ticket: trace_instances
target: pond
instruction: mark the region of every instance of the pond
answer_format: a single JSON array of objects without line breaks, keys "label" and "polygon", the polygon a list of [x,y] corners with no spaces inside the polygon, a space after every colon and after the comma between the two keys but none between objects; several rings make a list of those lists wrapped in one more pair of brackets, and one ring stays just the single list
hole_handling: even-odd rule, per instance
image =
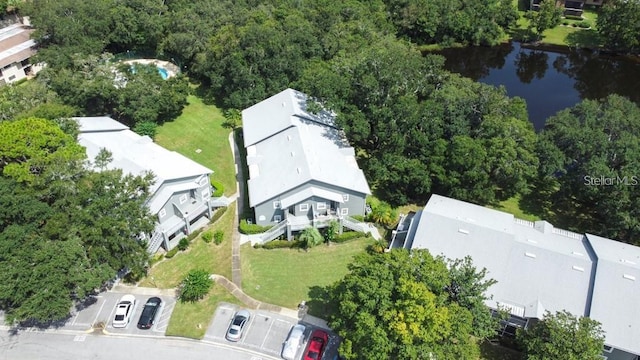
[{"label": "pond", "polygon": [[487,84],[505,87],[509,96],[519,96],[526,100],[530,119],[537,131],[542,129],[547,118],[561,110],[575,105],[583,99],[599,99],[613,93],[627,97],[640,105],[640,63],[621,57],[601,55],[593,51],[574,49],[551,50],[525,46],[519,43],[514,42],[492,47],[473,47],[445,49],[437,52],[446,58],[445,69]]}]

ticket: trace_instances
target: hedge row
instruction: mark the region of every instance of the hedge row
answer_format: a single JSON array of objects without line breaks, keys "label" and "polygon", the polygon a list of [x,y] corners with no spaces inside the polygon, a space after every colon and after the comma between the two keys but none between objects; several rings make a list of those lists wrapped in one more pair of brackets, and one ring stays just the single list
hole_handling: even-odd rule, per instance
[{"label": "hedge row", "polygon": [[210,179],[210,182],[211,186],[215,188],[215,190],[211,196],[215,198],[220,197],[224,194],[224,186],[219,182],[213,179]]},{"label": "hedge row", "polygon": [[337,234],[334,239],[333,242],[338,243],[340,243],[359,238],[367,237],[368,235],[362,232],[352,231],[347,231],[349,232],[344,232],[341,234]]},{"label": "hedge row", "polygon": [[222,208],[218,208],[214,213],[211,220],[210,219],[210,224],[212,224],[214,223],[223,216],[227,209],[227,207],[220,207]]},{"label": "hedge row", "polygon": [[262,226],[255,224],[251,224],[247,223],[246,219],[242,219],[240,222],[239,227],[239,231],[244,234],[250,235],[251,234],[257,234],[262,233],[268,230],[272,227],[271,225],[267,226]]},{"label": "hedge row", "polygon": [[263,244],[255,244],[253,248],[273,249],[282,248],[298,248],[302,247],[302,243],[301,242],[296,240],[292,241],[282,240],[274,240]]}]

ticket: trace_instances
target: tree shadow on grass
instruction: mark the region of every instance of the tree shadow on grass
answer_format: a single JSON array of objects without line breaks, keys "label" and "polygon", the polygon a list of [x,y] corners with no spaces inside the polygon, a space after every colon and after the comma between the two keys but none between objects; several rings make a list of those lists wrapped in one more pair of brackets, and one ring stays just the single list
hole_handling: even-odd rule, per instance
[{"label": "tree shadow on grass", "polygon": [[308,310],[308,314],[314,316],[324,319],[328,319],[335,311],[336,307],[330,300],[330,287],[328,286],[326,287],[314,286],[309,289],[308,295],[309,299],[307,302]]},{"label": "tree shadow on grass", "polygon": [[501,341],[487,341],[480,342],[480,350],[482,359],[498,360],[524,360],[524,355],[518,351],[508,347],[504,346]]},{"label": "tree shadow on grass", "polygon": [[591,29],[587,30],[576,31],[571,33],[567,35],[565,41],[568,46],[576,48],[582,48],[597,49],[600,45],[600,40],[599,36],[595,30]]}]

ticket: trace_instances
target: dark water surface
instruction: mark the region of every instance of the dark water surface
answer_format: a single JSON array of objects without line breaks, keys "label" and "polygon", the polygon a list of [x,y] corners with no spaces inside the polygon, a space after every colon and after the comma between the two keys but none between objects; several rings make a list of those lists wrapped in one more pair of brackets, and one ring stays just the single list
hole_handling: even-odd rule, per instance
[{"label": "dark water surface", "polygon": [[585,50],[570,50],[554,51],[526,48],[519,43],[514,42],[493,47],[474,47],[445,49],[437,52],[446,58],[446,69],[481,82],[498,86],[503,84],[509,96],[518,96],[526,99],[530,120],[538,131],[544,126],[545,120],[560,110],[573,106],[583,99],[599,99],[613,93],[627,97],[640,105],[640,61],[636,62],[622,57],[600,55],[594,52]]}]

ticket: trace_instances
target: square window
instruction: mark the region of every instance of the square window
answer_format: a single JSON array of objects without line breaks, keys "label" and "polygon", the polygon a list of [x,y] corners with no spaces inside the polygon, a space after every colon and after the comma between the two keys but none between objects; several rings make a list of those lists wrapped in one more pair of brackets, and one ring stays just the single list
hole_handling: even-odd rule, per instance
[{"label": "square window", "polygon": [[204,200],[209,198],[209,191],[210,190],[206,189],[202,191],[201,194],[202,199]]},{"label": "square window", "polygon": [[349,200],[349,194],[343,194],[343,200],[344,202],[348,202]]},{"label": "square window", "polygon": [[326,203],[322,202],[318,202],[320,203],[317,203],[317,209],[320,210],[325,210],[326,208]]},{"label": "square window", "polygon": [[309,209],[309,204],[300,204],[299,208],[301,212],[302,211],[308,211]]},{"label": "square window", "polygon": [[274,222],[278,223],[279,222],[281,221],[281,215],[274,215]]},{"label": "square window", "polygon": [[159,218],[161,218],[165,216],[166,214],[166,209],[163,208],[163,210],[162,208],[158,214]]},{"label": "square window", "polygon": [[348,208],[341,208],[340,211],[341,215],[348,215]]},{"label": "square window", "polygon": [[274,201],[273,204],[273,208],[275,209],[279,209],[281,208],[281,204],[280,201]]},{"label": "square window", "polygon": [[180,204],[182,204],[186,202],[187,200],[187,194],[184,194],[180,196],[179,200]]}]

